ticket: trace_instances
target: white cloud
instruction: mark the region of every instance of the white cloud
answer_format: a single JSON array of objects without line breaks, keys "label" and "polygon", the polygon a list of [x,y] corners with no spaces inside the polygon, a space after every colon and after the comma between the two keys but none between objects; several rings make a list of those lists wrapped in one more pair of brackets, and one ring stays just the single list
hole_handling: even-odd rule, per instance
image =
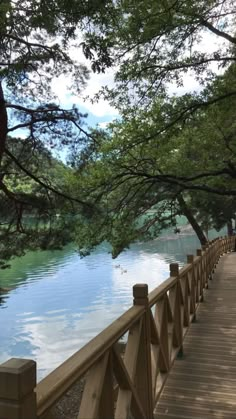
[{"label": "white cloud", "polygon": [[107,122],[102,122],[98,123],[98,127],[103,129],[107,128],[108,125],[110,121],[105,121]]},{"label": "white cloud", "polygon": [[[202,53],[212,54],[220,49],[222,54],[222,50],[226,48],[226,42],[221,38],[215,35],[211,32],[205,32],[201,40],[194,50]],[[186,93],[195,91],[198,92],[202,89],[202,85],[196,80],[194,72],[190,70],[185,73],[183,80],[183,86],[177,86],[176,82],[169,83],[168,88],[169,94],[174,94],[181,95]],[[209,69],[218,74],[222,73],[224,70],[218,68],[218,63],[213,61],[213,62],[209,64]],[[186,54],[188,57],[189,53]]]},{"label": "white cloud", "polygon": [[110,87],[113,85],[113,74],[91,74],[90,79],[88,80],[86,88],[83,91],[80,96],[71,95],[68,88],[69,80],[65,76],[61,76],[53,80],[52,85],[53,90],[57,96],[62,106],[71,106],[73,103],[87,108],[91,113],[98,117],[111,116],[118,116],[117,110],[108,103],[109,102],[102,99],[96,101],[92,101],[95,94],[97,94],[102,87],[106,85]]},{"label": "white cloud", "polygon": [[[59,101],[62,106],[71,106],[72,102],[78,106],[82,106],[87,108],[89,112],[98,117],[111,116],[118,116],[117,110],[113,107],[106,101],[102,99],[95,101],[93,99],[94,97],[101,89],[104,86],[112,87],[114,84],[114,69],[107,69],[105,73],[101,73],[99,74],[90,72],[90,77],[85,88],[82,92],[80,96],[70,95],[69,87],[70,81],[68,77],[61,76],[58,78],[53,80],[52,87],[53,85],[53,90],[58,97]],[[89,68],[91,64],[89,60],[86,59],[81,49],[76,48],[70,48],[70,54],[75,61],[79,63],[83,64]],[[82,37],[81,36],[78,32],[78,37]]]},{"label": "white cloud", "polygon": [[[93,100],[94,96],[100,91],[103,86],[107,86],[111,88],[114,84],[114,76],[116,69],[107,69],[105,73],[95,74],[92,71],[86,87],[82,92],[80,96],[72,96],[69,91],[68,87],[69,83],[69,79],[62,76],[53,81],[53,89],[56,94],[57,95],[61,105],[69,107],[74,103],[79,107],[80,106],[84,107],[96,117],[108,117],[108,120],[119,115],[118,114],[117,110],[109,104],[109,102],[101,98],[97,101]],[[201,42],[195,47],[195,50],[205,53],[213,53],[220,49],[222,50],[227,44],[223,39],[208,31],[203,34]],[[173,82],[168,85],[169,93],[180,95],[188,92],[199,91],[203,88],[195,78],[193,71],[189,71],[184,75],[183,86],[178,86]],[[90,65],[90,61],[86,59],[81,49],[75,48],[71,48],[71,55],[76,61],[86,65],[89,69]],[[210,67],[213,71],[220,72],[218,68],[218,64],[213,62]],[[82,38],[80,32],[77,36]],[[106,124],[102,122],[103,126]]]}]

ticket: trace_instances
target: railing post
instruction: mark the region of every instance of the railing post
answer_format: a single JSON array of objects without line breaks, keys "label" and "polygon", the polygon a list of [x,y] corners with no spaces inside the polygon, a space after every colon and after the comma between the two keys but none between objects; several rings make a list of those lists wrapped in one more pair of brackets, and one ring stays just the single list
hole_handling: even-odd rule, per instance
[{"label": "railing post", "polygon": [[151,355],[151,340],[150,323],[150,319],[148,299],[148,284],[137,284],[133,286],[133,298],[134,296],[133,305],[145,306],[145,312],[143,317],[143,321],[139,352],[136,371],[137,375],[137,381],[136,386],[138,395],[140,399],[147,418],[153,419],[154,404],[153,399],[152,378]]},{"label": "railing post", "polygon": [[204,271],[204,286],[207,290],[209,288],[208,283],[208,270],[207,253],[207,245],[205,244],[206,245],[202,245],[202,268]]},{"label": "railing post", "polygon": [[193,262],[194,264],[194,255],[187,255],[187,263],[192,265],[191,278],[191,300],[190,313],[193,314],[192,322],[196,322],[196,302],[198,301],[198,297],[197,286],[195,279],[194,267]]},{"label": "railing post", "polygon": [[[183,343],[182,345],[183,339],[183,332],[184,312],[184,302],[183,298],[182,289],[179,279],[178,280],[177,286],[179,287],[179,297],[178,301],[179,307],[175,307],[179,310],[180,317],[177,322],[178,324],[178,338],[179,344],[181,341],[180,348],[178,353],[178,357],[183,357]],[[179,264],[177,263],[171,263],[170,266],[170,275],[171,277],[179,277]],[[174,323],[176,320],[175,316],[176,318],[177,313],[175,311],[174,316]]]},{"label": "railing post", "polygon": [[200,263],[200,279],[199,277],[200,283],[200,294],[201,302],[205,301],[204,300],[204,287],[205,283],[204,285],[203,268],[202,253],[202,249],[197,249],[196,254],[201,258]]},{"label": "railing post", "polygon": [[179,275],[179,264],[177,263],[171,263],[170,266],[170,275],[171,277],[175,277]]},{"label": "railing post", "polygon": [[37,416],[36,411],[36,394],[34,391],[36,384],[36,362],[32,360],[13,358],[0,365],[0,419],[36,419]]}]

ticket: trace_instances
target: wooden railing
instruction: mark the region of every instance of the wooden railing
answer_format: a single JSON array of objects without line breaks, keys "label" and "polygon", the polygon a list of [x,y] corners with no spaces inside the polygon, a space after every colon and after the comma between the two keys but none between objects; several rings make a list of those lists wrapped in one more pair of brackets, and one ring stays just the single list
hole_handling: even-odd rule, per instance
[{"label": "wooden railing", "polygon": [[[196,319],[196,313],[199,303],[204,300],[204,289],[208,287],[208,283],[212,278],[212,274],[221,255],[235,249],[235,237],[227,237],[213,240],[201,249],[197,250],[197,256],[187,255],[187,265],[180,269],[177,263],[170,264],[170,277],[148,295],[148,286],[144,284],[133,285],[133,306],[81,349],[36,385],[36,363],[30,360],[12,359],[0,366],[0,419],[34,419],[47,417],[51,418],[49,409],[79,380],[85,376],[86,380],[83,395],[78,414],[78,418],[85,419],[99,418],[103,419],[118,418],[122,419],[129,418],[131,413],[133,418],[153,418],[153,409],[159,397],[169,372],[177,355],[181,356],[183,352],[183,342],[190,323]],[[124,351],[119,350],[117,343],[129,332],[124,344]]]}]

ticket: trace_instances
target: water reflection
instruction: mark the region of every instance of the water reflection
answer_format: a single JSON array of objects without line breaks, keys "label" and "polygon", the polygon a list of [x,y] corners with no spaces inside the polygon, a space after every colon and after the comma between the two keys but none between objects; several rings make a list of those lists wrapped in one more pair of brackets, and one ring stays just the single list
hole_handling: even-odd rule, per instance
[{"label": "water reflection", "polygon": [[87,342],[128,308],[132,303],[132,286],[136,283],[147,283],[150,290],[158,285],[169,276],[169,263],[176,261],[183,265],[187,253],[193,253],[199,245],[195,237],[186,236],[181,238],[165,240],[157,240],[150,243],[137,244],[121,255],[114,261],[103,246],[98,249],[96,253],[84,259],[79,259],[72,245],[60,252],[40,252],[30,253],[13,263],[12,269],[1,273],[0,287],[12,289],[1,293],[0,298],[0,363],[13,356],[33,358],[38,362],[38,380],[44,376]]}]

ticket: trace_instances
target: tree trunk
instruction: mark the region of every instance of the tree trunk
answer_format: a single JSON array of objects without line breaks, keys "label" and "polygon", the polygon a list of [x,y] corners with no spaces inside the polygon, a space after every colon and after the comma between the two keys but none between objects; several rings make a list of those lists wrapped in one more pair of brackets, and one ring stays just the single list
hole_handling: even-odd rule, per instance
[{"label": "tree trunk", "polygon": [[233,234],[233,224],[231,218],[227,223],[227,230],[228,236],[232,236]]},{"label": "tree trunk", "polygon": [[7,117],[7,113],[2,86],[1,81],[0,82],[0,165],[5,148],[6,141],[8,126]]},{"label": "tree trunk", "polygon": [[192,213],[190,209],[187,205],[182,195],[180,193],[177,198],[177,200],[180,206],[182,212],[184,216],[185,216],[195,232],[201,244],[201,245],[205,245],[207,243],[207,239],[201,227],[196,220]]}]

